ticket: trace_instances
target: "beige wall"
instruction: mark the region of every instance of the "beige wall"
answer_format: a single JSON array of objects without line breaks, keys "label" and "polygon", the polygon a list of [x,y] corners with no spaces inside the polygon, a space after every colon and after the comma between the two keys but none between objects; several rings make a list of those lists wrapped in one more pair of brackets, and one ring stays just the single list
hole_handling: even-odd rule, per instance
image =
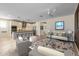
[{"label": "beige wall", "polygon": [[40,22],[36,22],[36,34],[39,35],[40,35]]},{"label": "beige wall", "polygon": [[[47,31],[47,24],[41,22],[47,22],[45,21],[38,21],[40,22],[36,22],[36,31],[37,35],[40,35]],[[40,26],[43,26],[43,30],[40,30]]]},{"label": "beige wall", "polygon": [[[70,15],[63,16],[61,17],[53,18],[41,21],[37,22],[36,21],[36,25],[37,29],[36,27],[37,35],[40,35],[40,26],[41,24],[39,23],[43,22],[47,22],[46,26],[46,30],[45,28],[44,32],[47,33],[50,31],[57,31],[55,32],[59,31],[58,32],[66,31],[64,32],[69,31],[73,31],[73,38],[74,36],[74,27],[75,29],[74,24],[75,26],[74,21],[74,15],[72,14]],[[55,30],[55,22],[57,21],[64,21],[65,26],[64,24],[64,30]]]},{"label": "beige wall", "polygon": [[20,22],[15,21],[11,21],[11,26],[17,26],[17,30],[22,29],[22,23]]},{"label": "beige wall", "polygon": [[[58,21],[64,21],[64,31],[68,31],[69,30],[74,31],[74,15],[69,15],[65,16],[55,18],[49,19],[48,18],[47,24],[48,24],[47,28],[48,26],[48,30],[55,31],[55,22]],[[58,30],[57,29],[57,31],[58,31]],[[62,31],[62,30],[61,29],[61,31]]]},{"label": "beige wall", "polygon": [[[46,29],[44,31],[47,32],[51,30],[51,31],[55,31],[55,23],[56,21],[64,21],[65,24],[65,27],[63,31],[68,31],[68,30],[74,31],[74,15],[67,15],[67,16],[57,17],[57,18],[52,18],[52,19],[45,20],[45,22],[47,22],[47,24],[46,24]],[[6,37],[9,37],[11,35],[11,27],[13,25],[18,27],[18,29],[22,28],[22,23],[21,22],[7,21],[7,20],[4,20],[4,21],[6,21],[7,25],[8,25],[7,28],[5,30],[8,31],[6,33],[2,33],[2,30],[4,30],[4,29],[2,29],[0,28],[0,34],[2,34],[0,35],[0,39],[1,37],[5,37],[6,38]],[[33,25],[30,25],[30,24],[25,25],[27,26],[26,30],[30,30],[33,29],[33,26],[36,26],[36,30],[38,35],[40,35],[40,26],[41,24],[39,23],[43,21],[40,21],[40,22],[36,22],[36,24]],[[0,20],[3,20],[3,19],[0,19]],[[44,21],[43,22],[44,22]],[[62,31],[62,30],[61,31]]]},{"label": "beige wall", "polygon": [[33,30],[33,27],[37,25],[34,24],[31,24],[27,23],[26,26],[26,30]]},{"label": "beige wall", "polygon": [[[11,21],[9,21],[6,19],[0,19],[0,22],[4,22],[2,23],[5,24],[6,22],[6,28],[1,28],[0,26],[0,39],[7,38],[5,39],[10,39],[11,37]],[[1,26],[1,23],[0,24]]]},{"label": "beige wall", "polygon": [[[75,29],[74,25],[75,27],[74,20],[74,15],[72,14],[73,15],[69,15],[60,17],[49,19],[47,21],[47,28],[46,32],[53,31],[54,31],[58,32],[56,31],[60,32],[65,31],[65,32],[69,31],[73,31],[73,41],[74,39],[74,33]],[[58,21],[64,21],[64,30],[55,30],[55,22]]]},{"label": "beige wall", "polygon": [[[12,21],[11,22],[12,27],[13,26],[17,26],[17,30],[22,29],[23,30],[22,26],[22,22]],[[32,24],[26,23],[26,28],[23,29],[26,30],[33,30],[33,27],[37,25],[36,24]]]}]

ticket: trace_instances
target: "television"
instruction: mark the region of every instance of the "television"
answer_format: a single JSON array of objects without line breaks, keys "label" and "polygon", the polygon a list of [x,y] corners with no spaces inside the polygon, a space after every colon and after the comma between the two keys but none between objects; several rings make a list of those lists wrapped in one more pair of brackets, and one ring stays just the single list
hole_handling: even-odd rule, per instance
[{"label": "television", "polygon": [[57,21],[55,24],[55,29],[58,30],[64,30],[64,21]]}]

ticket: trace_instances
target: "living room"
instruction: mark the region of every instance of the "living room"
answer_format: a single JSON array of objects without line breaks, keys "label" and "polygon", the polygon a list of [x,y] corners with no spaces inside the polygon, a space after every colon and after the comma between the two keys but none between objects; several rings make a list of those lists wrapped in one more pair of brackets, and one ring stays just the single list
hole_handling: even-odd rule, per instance
[{"label": "living room", "polygon": [[[78,49],[76,45],[74,37],[75,37],[75,14],[78,4],[76,3],[54,3],[56,4],[51,3],[41,4],[42,3],[30,4],[32,3],[26,4],[28,3],[22,4],[17,4],[19,3],[11,4],[6,3],[8,4],[6,4],[2,3],[4,4],[0,4],[0,10],[2,14],[0,14],[1,15],[0,18],[0,43],[1,41],[0,46],[3,48],[0,48],[1,53],[0,55],[5,56],[74,56],[78,55]],[[33,8],[34,8],[34,11],[30,10]],[[11,15],[7,14],[10,13]],[[6,17],[4,16],[9,15]],[[27,9],[22,9],[25,8]],[[7,10],[9,9],[10,11]],[[27,14],[27,18],[26,16]],[[24,11],[26,12],[23,12]],[[6,15],[3,15],[4,14]]]}]

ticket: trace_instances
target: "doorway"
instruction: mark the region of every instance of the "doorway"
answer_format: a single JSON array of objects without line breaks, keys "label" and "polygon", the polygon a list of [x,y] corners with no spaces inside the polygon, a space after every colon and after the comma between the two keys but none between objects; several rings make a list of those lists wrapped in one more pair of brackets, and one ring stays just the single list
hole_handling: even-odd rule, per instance
[{"label": "doorway", "polygon": [[11,32],[17,32],[17,26],[12,26],[11,28]]}]

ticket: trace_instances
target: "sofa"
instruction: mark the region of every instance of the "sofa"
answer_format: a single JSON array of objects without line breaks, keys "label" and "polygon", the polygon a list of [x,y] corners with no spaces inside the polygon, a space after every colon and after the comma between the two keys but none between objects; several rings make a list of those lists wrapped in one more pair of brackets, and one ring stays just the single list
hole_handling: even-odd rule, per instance
[{"label": "sofa", "polygon": [[23,56],[27,56],[30,50],[30,48],[29,48],[31,45],[32,44],[28,39],[24,40],[20,37],[20,38],[16,40],[16,47],[18,54],[18,55]]},{"label": "sofa", "polygon": [[36,47],[32,50],[29,52],[29,56],[64,56],[64,53],[58,51],[54,49],[49,48],[41,46],[37,46],[39,47]]}]

